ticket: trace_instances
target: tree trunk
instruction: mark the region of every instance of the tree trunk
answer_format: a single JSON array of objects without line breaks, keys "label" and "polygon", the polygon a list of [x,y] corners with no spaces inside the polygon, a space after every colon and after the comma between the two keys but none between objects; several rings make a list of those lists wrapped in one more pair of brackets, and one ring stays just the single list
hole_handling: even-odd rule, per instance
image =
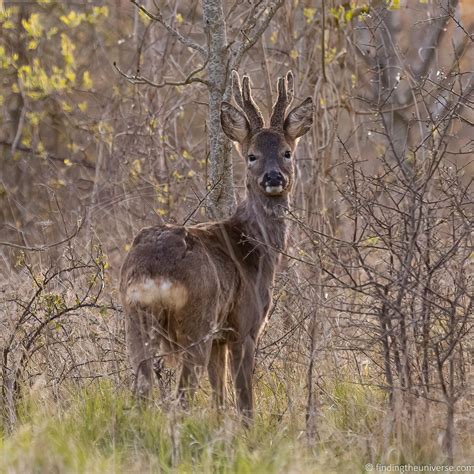
[{"label": "tree trunk", "polygon": [[230,92],[227,87],[227,44],[225,19],[221,0],[203,0],[203,6],[205,29],[208,39],[208,64],[207,64],[209,87],[208,136],[210,147],[209,161],[210,179],[210,191],[207,204],[207,213],[212,220],[229,216],[235,207],[235,198],[233,184],[233,174],[231,154],[231,144],[222,131],[220,123],[220,114],[221,102]]}]

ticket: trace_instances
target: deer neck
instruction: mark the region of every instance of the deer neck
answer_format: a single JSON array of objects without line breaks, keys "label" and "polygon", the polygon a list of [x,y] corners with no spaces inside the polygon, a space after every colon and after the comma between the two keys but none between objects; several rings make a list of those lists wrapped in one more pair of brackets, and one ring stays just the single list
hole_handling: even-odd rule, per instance
[{"label": "deer neck", "polygon": [[250,189],[247,197],[239,205],[233,217],[234,222],[238,224],[242,231],[242,233],[249,241],[254,243],[256,248],[259,248],[270,256],[274,254],[277,255],[279,251],[285,249],[287,240],[287,226],[285,218],[285,213],[289,206],[289,201],[288,196],[270,197],[264,195],[258,192],[251,193]]}]

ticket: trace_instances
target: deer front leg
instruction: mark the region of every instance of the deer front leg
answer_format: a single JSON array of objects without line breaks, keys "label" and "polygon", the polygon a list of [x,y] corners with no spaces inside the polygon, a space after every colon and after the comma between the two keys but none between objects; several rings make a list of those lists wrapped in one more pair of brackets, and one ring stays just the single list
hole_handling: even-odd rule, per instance
[{"label": "deer front leg", "polygon": [[247,336],[244,341],[234,342],[230,348],[232,373],[235,389],[238,409],[244,417],[245,424],[253,418],[253,391],[252,382],[255,359],[255,350],[256,346],[254,340],[251,336]]},{"label": "deer front leg", "polygon": [[219,341],[213,341],[212,346],[208,369],[209,380],[213,390],[213,396],[215,405],[219,408],[223,407],[225,402],[226,394],[227,368],[227,347],[226,343]]}]

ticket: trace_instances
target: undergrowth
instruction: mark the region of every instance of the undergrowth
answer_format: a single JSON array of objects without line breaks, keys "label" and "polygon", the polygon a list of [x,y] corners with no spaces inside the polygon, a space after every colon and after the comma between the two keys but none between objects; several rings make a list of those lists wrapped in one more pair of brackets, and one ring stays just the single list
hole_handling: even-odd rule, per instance
[{"label": "undergrowth", "polygon": [[35,387],[24,395],[18,409],[18,424],[10,435],[4,433],[0,442],[1,471],[7,473],[183,473],[296,473],[363,472],[367,462],[424,463],[442,464],[439,447],[425,435],[423,445],[417,445],[416,439],[406,438],[406,446],[387,441],[385,412],[382,408],[385,396],[380,390],[355,385],[347,379],[328,386],[332,396],[319,407],[318,438],[309,442],[305,435],[303,399],[295,402],[292,409],[278,414],[273,409],[275,394],[262,382],[257,388],[258,407],[255,421],[249,429],[243,427],[233,409],[217,412],[206,397],[200,396],[189,411],[185,412],[170,403],[155,401],[145,405],[137,404],[127,390],[114,388],[113,384],[105,381],[94,383],[87,388],[63,387],[55,396],[45,388]]}]

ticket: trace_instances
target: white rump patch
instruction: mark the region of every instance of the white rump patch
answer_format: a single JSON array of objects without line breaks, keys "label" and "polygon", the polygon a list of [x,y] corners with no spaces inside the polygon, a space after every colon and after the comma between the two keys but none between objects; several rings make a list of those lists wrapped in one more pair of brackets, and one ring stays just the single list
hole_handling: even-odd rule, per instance
[{"label": "white rump patch", "polygon": [[147,278],[140,282],[131,283],[128,287],[126,295],[126,303],[131,304],[138,303],[145,306],[155,306],[159,305],[164,306],[170,309],[179,309],[183,307],[187,301],[187,290],[180,282],[174,282],[167,278],[158,277],[156,278]]}]

